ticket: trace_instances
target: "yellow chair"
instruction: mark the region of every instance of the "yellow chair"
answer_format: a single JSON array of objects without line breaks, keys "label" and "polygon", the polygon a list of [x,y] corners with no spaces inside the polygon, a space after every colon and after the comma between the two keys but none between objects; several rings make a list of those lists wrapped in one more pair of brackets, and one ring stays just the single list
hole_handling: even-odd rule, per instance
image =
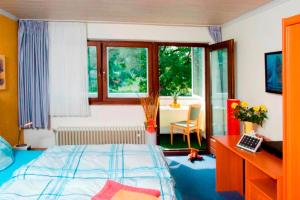
[{"label": "yellow chair", "polygon": [[198,142],[200,147],[201,145],[201,132],[199,124],[199,118],[201,106],[198,104],[191,104],[193,105],[189,105],[189,109],[187,119],[186,121],[182,121],[173,123],[172,122],[170,126],[171,142],[172,146],[173,144],[173,134],[174,129],[178,129],[182,131],[183,137],[184,142],[185,140],[185,136],[187,136],[188,146],[190,148],[191,148],[190,141],[190,132],[192,131],[196,131]]}]

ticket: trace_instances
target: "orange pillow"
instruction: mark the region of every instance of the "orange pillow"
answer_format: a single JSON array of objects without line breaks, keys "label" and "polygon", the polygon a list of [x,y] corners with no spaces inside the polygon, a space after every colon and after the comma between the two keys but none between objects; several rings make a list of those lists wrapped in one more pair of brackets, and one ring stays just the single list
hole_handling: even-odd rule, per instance
[{"label": "orange pillow", "polygon": [[160,191],[158,190],[142,188],[140,188],[124,185],[117,182],[111,180],[107,180],[106,184],[104,186],[101,190],[102,191],[98,192],[95,196],[93,196],[91,200],[111,200],[112,198],[118,191],[123,190],[139,193],[148,195],[156,197],[156,198],[160,196]]},{"label": "orange pillow", "polygon": [[154,196],[143,193],[130,191],[121,189],[113,196],[111,200],[158,200],[160,199]]}]

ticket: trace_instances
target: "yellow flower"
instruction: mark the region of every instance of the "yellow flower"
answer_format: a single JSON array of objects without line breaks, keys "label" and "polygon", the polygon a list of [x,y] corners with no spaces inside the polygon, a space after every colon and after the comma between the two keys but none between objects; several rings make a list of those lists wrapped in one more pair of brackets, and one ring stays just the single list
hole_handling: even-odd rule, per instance
[{"label": "yellow flower", "polygon": [[248,107],[249,103],[248,105],[248,102],[241,102],[241,106],[244,108]]},{"label": "yellow flower", "polygon": [[259,112],[260,108],[260,106],[254,106],[253,109],[255,112]]},{"label": "yellow flower", "polygon": [[263,112],[267,112],[267,109],[265,105],[261,105],[260,108]]},{"label": "yellow flower", "polygon": [[232,103],[231,106],[232,109],[237,109],[235,108],[239,105],[236,103]]}]

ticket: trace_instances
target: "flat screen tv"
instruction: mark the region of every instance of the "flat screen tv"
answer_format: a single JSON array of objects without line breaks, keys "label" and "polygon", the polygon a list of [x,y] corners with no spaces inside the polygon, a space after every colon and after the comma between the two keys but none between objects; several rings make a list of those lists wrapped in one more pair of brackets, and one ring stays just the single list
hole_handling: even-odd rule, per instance
[{"label": "flat screen tv", "polygon": [[265,53],[265,84],[266,92],[273,93],[282,94],[282,52],[280,51],[276,51],[278,52],[273,52]]}]

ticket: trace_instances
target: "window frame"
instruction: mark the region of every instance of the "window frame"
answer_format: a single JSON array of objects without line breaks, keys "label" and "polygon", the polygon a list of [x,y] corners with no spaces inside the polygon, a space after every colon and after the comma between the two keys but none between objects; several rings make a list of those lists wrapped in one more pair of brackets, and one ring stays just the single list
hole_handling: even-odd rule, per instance
[{"label": "window frame", "polygon": [[119,47],[142,48],[147,48],[148,56],[147,54],[148,60],[148,67],[147,76],[148,85],[147,83],[148,89],[148,95],[154,92],[153,83],[153,43],[149,42],[140,42],[118,41],[88,41],[88,46],[97,46],[97,61],[98,83],[98,98],[89,98],[90,105],[105,104],[140,104],[140,98],[130,98],[122,97],[118,98],[114,97],[108,97],[108,90],[107,86],[108,86],[107,74],[108,70],[107,59],[107,50],[106,52],[107,47]]},{"label": "window frame", "polygon": [[[97,50],[97,67],[98,89],[98,98],[89,98],[89,104],[92,105],[136,105],[140,104],[140,98],[116,98],[108,97],[107,84],[107,56],[106,47],[129,47],[148,48],[148,93],[151,94],[159,92],[159,59],[158,50],[159,46],[177,46],[196,47],[200,47],[204,48],[204,53],[206,56],[206,51],[209,45],[206,43],[173,42],[157,42],[135,41],[126,41],[92,40],[88,40],[88,46],[96,46]],[[205,66],[207,61],[205,57],[204,64]],[[186,98],[193,98],[192,96]]]},{"label": "window frame", "polygon": [[102,101],[103,103],[103,95],[102,90],[103,92],[102,86],[103,88],[102,79],[102,66],[101,62],[102,58],[102,44],[100,42],[94,41],[88,41],[88,47],[91,46],[95,46],[97,51],[97,73],[98,91],[98,97],[89,97],[89,104],[92,105],[97,104],[101,104]]}]

